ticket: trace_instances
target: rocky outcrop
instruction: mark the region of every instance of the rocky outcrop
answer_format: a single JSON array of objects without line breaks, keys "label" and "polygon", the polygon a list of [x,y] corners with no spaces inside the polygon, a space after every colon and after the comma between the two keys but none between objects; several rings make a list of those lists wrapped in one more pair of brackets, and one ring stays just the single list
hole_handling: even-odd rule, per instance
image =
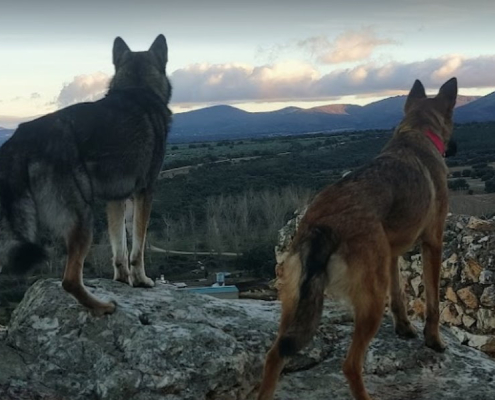
[{"label": "rocky outcrop", "polygon": [[[450,327],[462,343],[489,353],[495,353],[495,219],[483,220],[473,217],[458,215],[449,215],[447,219],[444,240],[444,248],[440,297],[441,322]],[[408,299],[410,314],[415,319],[424,320],[425,305],[424,292],[422,281],[422,265],[419,247],[407,253],[399,261]],[[299,222],[305,210],[294,217],[279,233],[279,243],[275,250],[278,258],[287,250]]]},{"label": "rocky outcrop", "polygon": [[[261,376],[264,357],[275,336],[278,325],[280,303],[238,300],[228,301],[166,288],[162,284],[152,289],[134,289],[119,283],[103,280],[87,281],[89,289],[102,298],[112,298],[118,302],[116,314],[100,318],[93,317],[63,291],[58,280],[42,280],[31,287],[12,316],[7,333],[0,341],[0,400],[93,400],[251,400],[255,398],[256,386]],[[365,370],[365,381],[371,393],[379,400],[489,400],[495,392],[495,362],[481,352],[459,344],[455,336],[445,328],[442,334],[449,347],[445,354],[438,354],[424,346],[421,339],[403,341],[395,336],[390,320],[387,316],[368,353]],[[288,364],[277,393],[278,400],[352,400],[341,368],[353,328],[352,319],[347,309],[337,303],[328,301],[319,332],[312,345]]]},{"label": "rocky outcrop", "polygon": [[[8,364],[2,364],[0,371],[0,398],[34,398],[41,393],[47,399],[145,399],[149,400],[160,399],[244,399],[253,390],[260,376],[264,356],[277,330],[277,304],[264,302],[224,301],[179,290],[166,289],[162,284],[151,290],[137,290],[116,282],[104,280],[88,281],[87,285],[98,297],[115,299],[118,304],[117,313],[104,318],[94,318],[62,290],[59,280],[39,281],[29,289],[19,307],[14,311],[2,349],[7,355]],[[322,331],[310,348],[287,367],[292,370],[305,369],[322,361],[330,351],[329,334]]]}]

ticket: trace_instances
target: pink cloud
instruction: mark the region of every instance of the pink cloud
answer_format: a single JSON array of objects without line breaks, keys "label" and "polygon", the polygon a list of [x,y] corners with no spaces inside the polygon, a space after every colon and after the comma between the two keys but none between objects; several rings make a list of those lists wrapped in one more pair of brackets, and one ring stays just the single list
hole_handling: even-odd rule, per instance
[{"label": "pink cloud", "polygon": [[92,74],[75,76],[71,82],[65,84],[57,98],[56,102],[58,106],[63,107],[80,102],[89,101],[94,101],[100,99],[106,93],[110,77],[106,74],[102,72],[97,72]]},{"label": "pink cloud", "polygon": [[298,42],[299,47],[309,51],[315,56],[318,61],[324,64],[335,64],[360,61],[365,60],[370,58],[376,48],[386,45],[396,44],[397,42],[391,39],[385,38],[379,38],[376,33],[372,28],[368,27],[360,30],[351,30],[343,33],[336,37],[334,41],[330,41],[327,37],[323,36],[312,37]]}]

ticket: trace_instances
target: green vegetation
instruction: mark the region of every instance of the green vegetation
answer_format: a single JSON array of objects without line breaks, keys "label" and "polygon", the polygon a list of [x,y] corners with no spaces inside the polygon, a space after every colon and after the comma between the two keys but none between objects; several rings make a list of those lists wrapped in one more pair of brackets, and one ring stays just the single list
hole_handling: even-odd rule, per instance
[{"label": "green vegetation", "polygon": [[[352,170],[372,159],[391,137],[392,131],[371,131],[320,134],[198,143],[174,144],[170,146],[164,164],[164,171],[183,166],[195,166],[184,169],[183,173],[158,180],[149,231],[150,243],[160,248],[193,252],[211,252],[218,265],[226,265],[225,258],[218,255],[224,252],[242,253],[247,256],[238,258],[236,268],[264,271],[259,262],[248,261],[250,252],[261,254],[260,248],[273,249],[278,231],[293,214],[294,210],[301,207],[316,192],[339,179],[345,171]],[[472,199],[485,192],[495,192],[495,173],[492,165],[495,161],[495,123],[455,126],[454,137],[458,144],[458,155],[447,160],[453,171],[449,186],[457,195],[464,194]],[[106,250],[106,258],[100,257],[107,265],[110,257],[107,243],[104,213],[98,212],[96,239]],[[151,252],[153,266],[162,264],[168,267],[175,260]],[[190,258],[193,265],[200,256]],[[176,272],[175,265],[169,267]]]},{"label": "green vegetation", "polygon": [[458,145],[458,155],[448,161],[448,166],[464,166],[468,165],[473,166],[478,164],[495,162],[495,123],[472,123],[456,126],[453,137],[456,141]]},{"label": "green vegetation", "polygon": [[[340,178],[345,171],[358,167],[376,155],[390,137],[391,132],[368,131],[329,136],[317,135],[215,143],[204,146],[200,143],[181,145],[166,157],[165,167],[170,166],[176,167],[179,160],[185,164],[188,155],[194,157],[194,163],[202,165],[176,177],[161,179],[157,185],[151,227],[151,240],[156,246],[188,251],[236,252],[246,255],[239,260],[239,268],[256,270],[257,275],[266,269],[251,261],[247,255],[252,252],[260,255],[260,248],[273,250],[278,231],[293,214],[294,210],[306,203],[313,193]],[[216,151],[215,156],[223,159],[211,161],[211,151]],[[273,263],[269,271],[273,276]]]},{"label": "green vegetation", "polygon": [[[164,170],[190,166],[182,169],[180,174],[172,173],[157,182],[155,197],[149,230],[149,244],[164,249],[191,252],[193,255],[174,255],[152,251],[145,253],[149,276],[156,277],[163,273],[167,279],[189,279],[201,261],[211,273],[216,270],[243,271],[253,277],[273,278],[275,261],[273,251],[278,231],[293,214],[295,210],[302,207],[314,193],[340,178],[345,171],[352,170],[372,159],[381,149],[391,136],[391,131],[354,132],[199,143],[173,144],[168,147]],[[485,215],[495,212],[495,201],[485,197],[485,193],[495,192],[495,123],[457,125],[454,136],[458,144],[458,156],[446,160],[453,174],[448,185],[452,190],[451,211]],[[85,275],[112,278],[111,253],[107,238],[104,204],[96,206],[95,231],[95,244],[86,262]],[[20,298],[27,284],[25,280],[10,282],[3,279],[4,287],[0,287],[0,304],[4,305],[3,312],[7,313]],[[64,252],[62,246],[52,244],[52,262],[39,273],[61,277],[64,265]],[[221,256],[225,252],[243,254],[236,257]],[[211,252],[201,256],[195,252]]]}]

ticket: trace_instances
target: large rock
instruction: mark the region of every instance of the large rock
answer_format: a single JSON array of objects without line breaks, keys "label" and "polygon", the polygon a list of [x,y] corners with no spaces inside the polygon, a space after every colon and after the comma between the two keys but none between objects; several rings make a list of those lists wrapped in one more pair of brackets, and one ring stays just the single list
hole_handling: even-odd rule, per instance
[{"label": "large rock", "polygon": [[[277,303],[245,301],[224,301],[187,292],[167,289],[161,285],[151,290],[133,289],[126,285],[106,280],[87,281],[87,285],[98,297],[115,299],[118,304],[117,312],[109,317],[94,318],[63,290],[58,280],[39,281],[31,287],[12,316],[5,341],[13,368],[5,364],[0,371],[0,385],[10,383],[10,392],[24,393],[29,398],[30,387],[40,385],[49,393],[55,393],[66,399],[168,399],[245,399],[260,378],[264,354],[277,333]],[[291,369],[303,369],[320,362],[330,351],[330,332],[323,332],[304,354],[289,365]],[[19,356],[27,362],[19,364]]]},{"label": "large rock", "polygon": [[[119,306],[115,314],[95,319],[63,291],[58,280],[43,280],[31,287],[14,313],[5,338],[0,338],[0,399],[88,400],[97,399],[120,400],[254,400],[256,386],[261,376],[263,359],[276,334],[280,306],[278,302],[228,301],[165,288],[159,285],[152,290],[134,289],[122,284],[104,280],[87,281],[87,286],[100,297],[116,299]],[[443,333],[449,348],[445,354],[438,354],[423,346],[422,339],[403,341],[395,336],[390,320],[387,316],[369,351],[365,369],[365,382],[376,400],[441,400],[485,400],[493,398],[495,391],[495,362],[479,351],[459,345],[454,335],[445,329]],[[338,303],[328,302],[318,336],[309,348],[289,364],[281,381],[277,395],[279,400],[351,400],[341,367],[349,342],[353,326],[348,310]]]}]

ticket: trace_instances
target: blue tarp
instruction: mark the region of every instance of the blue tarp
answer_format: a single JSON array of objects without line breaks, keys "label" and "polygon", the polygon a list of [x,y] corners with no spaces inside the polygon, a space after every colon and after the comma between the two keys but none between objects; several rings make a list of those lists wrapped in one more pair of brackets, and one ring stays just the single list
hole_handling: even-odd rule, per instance
[{"label": "blue tarp", "polygon": [[205,294],[224,293],[235,293],[239,291],[237,287],[233,285],[232,285],[227,286],[205,287],[200,287],[186,288],[183,290],[187,290],[192,292]]}]

